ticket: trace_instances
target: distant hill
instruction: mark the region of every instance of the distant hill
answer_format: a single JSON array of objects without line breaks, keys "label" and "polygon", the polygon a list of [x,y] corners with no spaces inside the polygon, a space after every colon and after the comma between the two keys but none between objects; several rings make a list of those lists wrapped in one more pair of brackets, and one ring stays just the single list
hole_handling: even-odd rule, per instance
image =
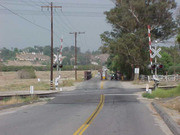
[{"label": "distant hill", "polygon": [[[13,48],[10,50],[6,48],[4,48],[0,49],[0,61],[6,64],[7,65],[12,65],[20,66],[18,65],[24,66],[22,65],[29,66],[31,65],[36,66],[51,64],[50,63],[51,50],[50,46],[35,46],[33,47],[28,47],[23,49]],[[80,65],[89,65],[91,64],[100,65],[104,64],[109,56],[108,54],[101,54],[101,52],[99,50],[90,52],[92,51],[81,52],[81,51],[79,47],[77,47],[77,64]],[[75,50],[74,46],[69,46],[71,47],[65,47],[62,49],[63,61],[63,65],[74,65],[74,50]],[[59,49],[60,48],[56,47],[53,50],[54,54],[57,54]]]}]

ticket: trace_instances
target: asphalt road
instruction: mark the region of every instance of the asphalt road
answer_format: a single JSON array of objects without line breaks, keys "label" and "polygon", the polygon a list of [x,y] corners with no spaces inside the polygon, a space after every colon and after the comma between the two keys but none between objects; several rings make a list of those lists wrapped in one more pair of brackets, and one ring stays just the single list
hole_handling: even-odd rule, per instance
[{"label": "asphalt road", "polygon": [[85,82],[78,86],[76,90],[67,92],[62,92],[56,95],[54,99],[45,104],[33,105],[28,106],[15,109],[11,109],[6,111],[0,112],[0,135],[70,135],[74,134],[95,135],[165,135],[154,121],[153,117],[147,107],[137,99],[137,97],[134,93],[142,90],[139,89],[122,89],[120,81],[107,81],[101,82],[99,78],[94,78],[91,80]]}]

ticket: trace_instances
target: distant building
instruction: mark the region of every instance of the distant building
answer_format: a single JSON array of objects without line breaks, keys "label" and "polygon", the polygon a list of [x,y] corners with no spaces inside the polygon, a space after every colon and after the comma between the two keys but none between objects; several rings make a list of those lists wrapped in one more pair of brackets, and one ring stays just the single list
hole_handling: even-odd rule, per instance
[{"label": "distant building", "polygon": [[106,62],[109,56],[109,54],[101,54],[99,55],[93,56],[92,54],[91,59],[91,64],[93,61],[93,63],[97,62],[96,63],[102,64]]},{"label": "distant building", "polygon": [[94,65],[100,65],[96,62],[93,62],[92,60],[91,64]]},{"label": "distant building", "polygon": [[50,61],[50,57],[42,54],[43,53],[36,53],[34,52],[30,53],[26,53],[24,52],[16,55],[16,59],[20,61]]}]

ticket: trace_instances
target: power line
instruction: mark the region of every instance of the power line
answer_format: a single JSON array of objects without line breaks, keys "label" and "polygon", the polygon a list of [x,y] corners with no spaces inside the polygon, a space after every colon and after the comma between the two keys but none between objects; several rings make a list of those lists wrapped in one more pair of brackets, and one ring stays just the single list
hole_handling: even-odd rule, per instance
[{"label": "power line", "polygon": [[[5,6],[1,4],[0,5],[0,6],[4,8],[3,10],[6,10],[15,15],[28,22],[36,26],[46,30],[50,32],[50,29],[47,28],[39,25],[31,21],[24,17],[13,11]],[[53,32],[56,38],[59,39],[60,37],[61,36],[57,35],[57,33]],[[44,13],[43,11],[43,13],[47,18],[45,19],[50,18]],[[26,2],[26,6],[28,4],[30,6],[36,7],[32,5],[31,5],[27,3]],[[64,40],[64,44],[68,46],[68,45]],[[37,6],[39,6],[35,4],[37,3],[33,3]],[[23,11],[22,9],[23,13],[25,10]],[[49,21],[50,19],[47,20]]]},{"label": "power line", "polygon": [[[69,31],[73,31],[73,27],[66,22],[58,12],[56,12],[56,14],[63,23],[65,24],[63,25],[67,25],[66,26],[69,30],[67,31],[71,30]],[[60,19],[60,18],[61,18],[62,19]]]},{"label": "power line", "polygon": [[[39,9],[39,6],[42,6],[38,4],[32,0],[30,0],[36,7],[37,8]],[[61,31],[61,27],[60,29],[59,25],[56,25],[57,22],[55,18],[54,19],[55,21],[54,26],[58,28],[59,28],[60,32]],[[48,16],[45,12],[42,12],[44,16],[45,16],[48,21],[50,20]],[[54,34],[57,39],[61,38],[59,37],[61,36],[57,36],[59,35],[54,31],[53,32]],[[39,1],[39,3],[44,4],[50,3],[46,1],[48,3],[45,3],[40,0]],[[65,42],[64,40],[64,44],[68,44]]]},{"label": "power line", "polygon": [[0,6],[4,8],[15,15],[28,22],[36,26],[45,30],[49,31],[51,30],[47,28],[39,25],[35,23],[20,15],[6,7],[1,4],[0,5]]},{"label": "power line", "polygon": [[[106,17],[104,16],[106,15],[101,12],[63,12],[64,17],[65,16],[80,17]],[[51,14],[48,12],[44,13],[46,12],[43,13],[39,11],[35,10],[13,10],[17,12],[16,13],[20,15],[20,14],[23,15],[37,15],[35,16],[43,15],[43,14],[47,16]],[[6,12],[6,9],[0,9],[0,13],[7,14],[9,14],[9,12]],[[60,16],[56,14],[55,14],[54,16]]]},{"label": "power line", "polygon": [[[54,4],[56,4],[61,5],[65,7],[78,8],[110,8],[115,5],[113,4],[99,4],[83,3],[66,3],[58,2],[54,2]],[[23,6],[27,4],[22,4],[29,1],[23,0],[19,1],[19,0],[18,1],[14,0],[9,0],[3,1],[5,0],[0,0],[1,2],[5,2],[5,3],[13,5],[14,3],[14,5],[18,5],[18,4]],[[44,5],[51,2],[46,1],[46,2],[39,1],[35,1],[31,0],[31,2],[36,3],[40,5],[40,4],[44,4]]]}]

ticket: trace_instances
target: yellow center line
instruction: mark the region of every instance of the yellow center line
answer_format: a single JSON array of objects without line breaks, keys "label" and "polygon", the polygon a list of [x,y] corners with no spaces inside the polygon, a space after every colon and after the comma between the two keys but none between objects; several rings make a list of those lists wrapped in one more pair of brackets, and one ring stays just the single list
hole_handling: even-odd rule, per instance
[{"label": "yellow center line", "polygon": [[101,80],[100,89],[104,89],[103,88],[104,81],[102,81]]},{"label": "yellow center line", "polygon": [[[99,104],[98,105],[95,110],[91,115],[84,123],[76,132],[75,131],[73,135],[82,135],[85,130],[89,127],[93,120],[94,120],[101,110],[103,108],[105,97],[104,95],[101,95]],[[101,82],[101,89],[103,89],[103,82]]]}]

